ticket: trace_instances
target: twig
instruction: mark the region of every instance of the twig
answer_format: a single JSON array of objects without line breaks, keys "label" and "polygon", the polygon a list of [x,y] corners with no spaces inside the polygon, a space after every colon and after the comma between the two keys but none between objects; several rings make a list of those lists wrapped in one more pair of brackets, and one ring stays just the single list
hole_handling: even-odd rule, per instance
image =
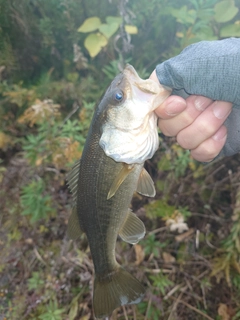
[{"label": "twig", "polygon": [[[183,291],[179,294],[179,295],[177,299],[175,297],[175,301],[172,308],[168,318],[168,320],[171,320],[172,316],[174,313],[176,309],[180,299],[181,299],[182,296],[184,292],[187,288],[187,287],[186,285],[183,289],[185,290]],[[174,297],[169,297],[172,298]]]},{"label": "twig", "polygon": [[178,301],[178,303],[180,303],[186,306],[190,309],[201,315],[205,318],[209,320],[214,320],[214,319],[204,313],[196,308],[192,306],[186,302],[180,299],[174,298],[176,297],[171,296],[170,298],[174,300]]},{"label": "twig", "polygon": [[77,102],[74,102],[72,110],[70,112],[63,121],[62,127],[71,117],[80,107]]},{"label": "twig", "polygon": [[124,314],[125,319],[128,320],[128,318],[125,306],[122,306]]},{"label": "twig", "polygon": [[152,298],[150,298],[148,304],[146,312],[144,319],[144,320],[148,320],[148,313],[150,309],[152,301]]},{"label": "twig", "polygon": [[205,289],[203,285],[201,283],[201,287],[203,299],[204,308],[207,309],[207,304],[206,300]]},{"label": "twig", "polygon": [[35,247],[33,250],[38,260],[41,261],[45,266],[46,264],[46,263],[43,259]]},{"label": "twig", "polygon": [[136,306],[132,305],[133,317],[134,320],[137,320],[136,316],[136,312],[135,307]]},{"label": "twig", "polygon": [[208,179],[212,177],[218,172],[224,168],[225,168],[225,164],[223,164],[218,167],[212,172],[208,175],[206,177],[205,181],[207,184]]},{"label": "twig", "polygon": [[155,274],[162,273],[170,273],[173,271],[170,269],[150,269],[146,268],[145,271],[146,272]]},{"label": "twig", "polygon": [[164,231],[168,229],[168,227],[160,227],[162,228],[158,228],[150,232],[148,232],[148,235],[150,235],[158,233],[162,231]]},{"label": "twig", "polygon": [[192,212],[191,215],[194,216],[198,216],[210,219],[215,220],[219,222],[221,221],[222,222],[227,222],[227,219],[222,218],[217,216],[209,215],[196,212]]},{"label": "twig", "polygon": [[[168,294],[164,296],[163,300],[166,300],[171,296],[183,286],[183,284],[178,284],[180,285],[177,285],[171,290],[167,293]],[[185,287],[181,289],[183,289],[183,290],[187,287]]]}]

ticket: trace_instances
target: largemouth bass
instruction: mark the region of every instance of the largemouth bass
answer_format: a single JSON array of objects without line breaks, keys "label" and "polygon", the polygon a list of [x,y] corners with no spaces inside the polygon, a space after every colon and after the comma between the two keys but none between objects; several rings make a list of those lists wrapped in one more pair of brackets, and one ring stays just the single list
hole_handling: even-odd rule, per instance
[{"label": "largemouth bass", "polygon": [[68,234],[70,238],[75,239],[79,237],[81,232],[85,232],[88,240],[95,270],[95,275],[93,295],[93,306],[95,317],[100,318],[107,316],[117,307],[127,304],[134,304],[140,302],[145,292],[144,288],[140,282],[118,264],[115,257],[115,248],[118,235],[125,241],[134,245],[145,236],[145,227],[143,223],[129,208],[133,194],[136,191],[147,196],[155,196],[155,190],[153,181],[147,172],[143,167],[144,161],[152,157],[159,145],[157,126],[157,118],[153,110],[170,95],[170,91],[150,79],[146,80],[141,79],[133,67],[128,64],[123,72],[118,75],[112,82],[95,111],[83,151],[81,160],[76,164],[68,175],[67,179],[74,198],[74,205],[72,214],[69,219],[68,228]]}]

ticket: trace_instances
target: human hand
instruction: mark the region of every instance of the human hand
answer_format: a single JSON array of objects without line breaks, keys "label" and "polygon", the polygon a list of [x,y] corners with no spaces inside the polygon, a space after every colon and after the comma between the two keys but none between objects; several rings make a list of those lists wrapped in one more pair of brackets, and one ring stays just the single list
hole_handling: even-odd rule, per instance
[{"label": "human hand", "polygon": [[[158,124],[161,131],[167,136],[176,136],[177,141],[180,145],[182,147],[190,150],[193,157],[195,159],[202,162],[208,162],[214,159],[221,151],[227,139],[227,129],[223,124],[232,110],[232,103],[223,101],[214,101],[206,97],[197,95],[190,95],[186,100],[178,96],[173,95],[167,98],[155,111],[159,118]],[[153,80],[159,82],[155,70],[150,77]]]}]

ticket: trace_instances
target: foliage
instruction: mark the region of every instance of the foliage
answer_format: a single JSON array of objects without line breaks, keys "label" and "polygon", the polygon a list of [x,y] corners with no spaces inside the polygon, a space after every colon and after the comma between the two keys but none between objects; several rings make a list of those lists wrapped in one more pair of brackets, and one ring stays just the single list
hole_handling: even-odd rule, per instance
[{"label": "foliage", "polygon": [[38,221],[38,220],[43,218],[47,218],[48,214],[51,213],[52,215],[55,213],[55,209],[52,207],[51,202],[51,196],[47,194],[48,195],[43,195],[43,194],[45,190],[45,184],[43,180],[39,179],[40,180],[33,181],[24,187],[23,188],[21,198],[21,204],[23,208],[22,215],[30,215],[31,217],[31,221],[34,222]]},{"label": "foliage", "polygon": [[164,295],[166,294],[166,288],[173,285],[173,282],[161,273],[159,273],[159,274],[151,276],[150,277],[153,283],[153,287],[154,287],[156,291],[160,291],[161,294]]},{"label": "foliage", "polygon": [[[230,287],[231,285],[231,278],[230,274],[231,272],[230,268],[234,268],[236,272],[240,274],[240,268],[239,264],[240,254],[240,212],[239,208],[240,202],[240,189],[238,188],[236,196],[236,203],[232,218],[233,222],[234,222],[230,231],[229,235],[223,240],[222,247],[223,252],[221,252],[219,256],[214,259],[213,264],[212,275],[218,275],[222,270]],[[237,285],[236,281],[239,277],[235,277],[235,285]]]},{"label": "foliage", "polygon": [[47,309],[45,313],[41,314],[38,318],[42,320],[61,320],[62,318],[62,314],[64,313],[64,309],[58,309],[58,306],[56,301],[52,301],[52,299],[47,306],[46,309]]},{"label": "foliage", "polygon": [[40,276],[39,272],[33,272],[32,277],[28,279],[28,286],[29,290],[36,289],[37,289],[43,285],[44,283],[44,282],[40,277]]},{"label": "foliage", "polygon": [[147,236],[145,240],[144,238],[144,248],[145,254],[149,255],[151,254],[156,257],[160,256],[159,255],[159,250],[160,248],[164,248],[167,244],[168,243],[164,243],[162,244],[156,241],[155,236],[154,234],[151,234]]},{"label": "foliage", "polygon": [[[84,45],[88,51],[91,57],[94,58],[101,50],[101,49],[107,45],[109,40],[116,32],[119,28],[123,21],[122,17],[106,16],[106,23],[102,23],[98,17],[91,17],[86,19],[83,23],[78,29],[78,32],[86,33],[98,30],[98,32],[91,33],[85,38]],[[125,32],[129,34],[137,34],[138,31],[136,26],[124,25]]]},{"label": "foliage", "polygon": [[[85,237],[74,243],[66,239],[66,227],[70,212],[71,198],[65,183],[66,173],[75,161],[80,158],[94,109],[105,89],[127,62],[133,64],[142,78],[147,78],[158,63],[177,54],[188,45],[196,41],[219,39],[232,36],[240,36],[240,0],[150,0],[114,0],[110,1],[62,0],[8,0],[0,0],[0,157],[0,202],[1,220],[0,235],[0,318],[34,320],[80,319],[84,320],[93,318],[91,299],[93,267]],[[147,231],[146,237],[134,248],[117,241],[117,260],[139,278],[149,290],[146,297],[139,305],[117,309],[111,319],[206,319],[239,319],[240,258],[239,179],[239,156],[203,165],[194,161],[187,150],[182,150],[172,139],[162,138],[161,147],[154,158],[146,164],[154,179],[158,195],[152,200],[138,196],[133,199],[132,209],[143,218]]]}]

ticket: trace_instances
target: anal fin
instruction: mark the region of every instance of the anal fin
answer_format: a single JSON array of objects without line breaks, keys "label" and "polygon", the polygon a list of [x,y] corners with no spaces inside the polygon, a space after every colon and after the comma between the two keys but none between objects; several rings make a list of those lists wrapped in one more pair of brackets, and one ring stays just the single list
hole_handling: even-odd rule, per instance
[{"label": "anal fin", "polygon": [[153,197],[156,195],[155,186],[154,188],[154,183],[148,172],[143,168],[140,175],[138,182],[137,189],[136,191],[141,194],[146,196]]},{"label": "anal fin", "polygon": [[134,165],[123,164],[122,167],[122,168],[114,180],[111,186],[108,194],[107,199],[109,199],[114,196],[114,195],[120,186],[124,181],[132,170],[134,169]]},{"label": "anal fin", "polygon": [[79,238],[83,231],[82,230],[80,226],[79,220],[77,214],[77,210],[76,206],[74,206],[72,212],[68,221],[67,232],[68,237],[73,240],[77,240],[75,239]]},{"label": "anal fin", "polygon": [[146,232],[144,224],[130,209],[124,222],[119,231],[119,235],[124,241],[129,243],[132,244],[136,244],[139,240],[143,238]]}]

